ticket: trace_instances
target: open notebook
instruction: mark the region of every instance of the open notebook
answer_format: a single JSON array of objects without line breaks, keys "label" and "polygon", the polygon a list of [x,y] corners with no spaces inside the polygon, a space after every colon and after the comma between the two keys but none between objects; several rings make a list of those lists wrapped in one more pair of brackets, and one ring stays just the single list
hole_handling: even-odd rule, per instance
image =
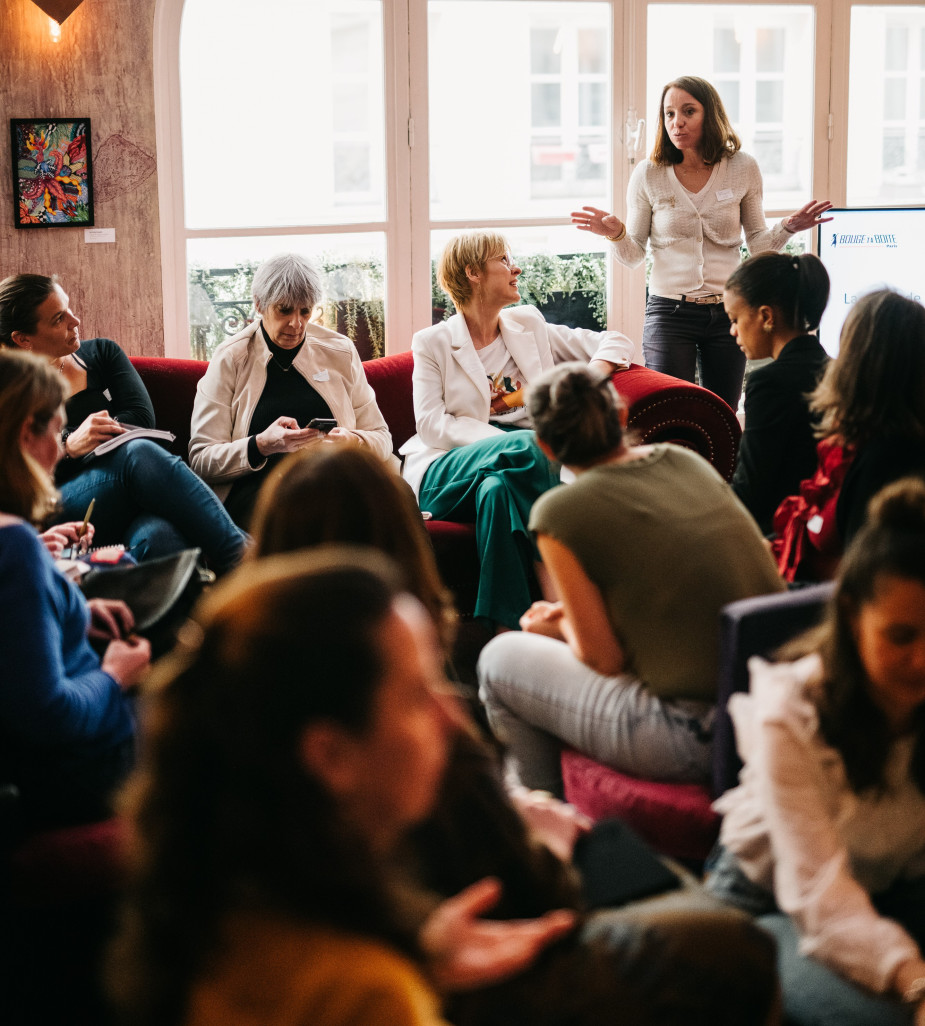
[{"label": "open notebook", "polygon": [[101,456],[132,440],[140,438],[147,438],[170,443],[174,441],[176,436],[172,432],[160,429],[135,426],[125,424],[128,430],[105,441],[92,450],[87,456],[92,457]]}]

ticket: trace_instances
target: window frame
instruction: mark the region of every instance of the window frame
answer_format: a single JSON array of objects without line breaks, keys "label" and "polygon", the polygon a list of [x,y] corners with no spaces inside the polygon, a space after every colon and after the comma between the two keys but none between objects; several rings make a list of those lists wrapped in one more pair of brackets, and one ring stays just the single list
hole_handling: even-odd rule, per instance
[{"label": "window frame", "polygon": [[[382,0],[385,117],[386,217],[384,221],[295,226],[282,228],[187,229],[184,216],[180,99],[179,46],[184,0],[157,0],[154,22],[154,74],[165,351],[166,356],[189,357],[186,241],[191,238],[305,235],[370,232],[384,232],[386,260],[386,341],[390,354],[410,348],[413,332],[431,323],[430,235],[433,230],[488,226],[502,229],[569,224],[568,211],[563,216],[480,220],[431,220],[429,206],[427,0]],[[776,5],[811,6],[815,13],[812,198],[828,198],[837,206],[845,205],[847,182],[848,84],[851,11],[854,6],[923,7],[922,0],[850,0],[770,0]],[[600,0],[610,5],[612,30],[611,93],[614,156],[609,204],[618,214],[625,209],[626,187],[636,160],[645,155],[629,153],[634,117],[647,120],[646,95],[647,14],[650,6],[670,2],[683,5],[689,0]],[[609,261],[608,324],[635,340],[640,363],[645,287],[644,268],[629,271],[613,260]],[[792,211],[767,209],[769,221]],[[711,0],[713,4],[735,6],[743,0]],[[562,3],[571,0],[533,0]]]}]

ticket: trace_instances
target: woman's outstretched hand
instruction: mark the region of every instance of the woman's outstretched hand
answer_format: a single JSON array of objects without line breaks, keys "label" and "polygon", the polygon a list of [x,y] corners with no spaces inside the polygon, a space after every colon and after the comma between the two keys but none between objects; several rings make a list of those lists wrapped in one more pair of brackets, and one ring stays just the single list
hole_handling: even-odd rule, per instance
[{"label": "woman's outstretched hand", "polygon": [[567,934],[575,926],[576,914],[568,909],[552,911],[536,919],[503,921],[478,918],[497,904],[501,894],[501,883],[495,879],[487,877],[441,903],[427,919],[421,931],[420,940],[423,951],[428,958],[432,974],[438,985],[447,990],[471,989],[495,983],[525,969],[545,947]]},{"label": "woman's outstretched hand", "polygon": [[832,217],[823,217],[822,215],[832,208],[832,203],[828,201],[818,201],[812,200],[799,210],[785,218],[784,224],[788,231],[792,233],[800,232],[832,220]]},{"label": "woman's outstretched hand", "polygon": [[581,211],[573,211],[570,216],[573,224],[580,230],[587,231],[603,237],[618,236],[624,229],[624,223],[612,213],[589,206],[584,206]]}]

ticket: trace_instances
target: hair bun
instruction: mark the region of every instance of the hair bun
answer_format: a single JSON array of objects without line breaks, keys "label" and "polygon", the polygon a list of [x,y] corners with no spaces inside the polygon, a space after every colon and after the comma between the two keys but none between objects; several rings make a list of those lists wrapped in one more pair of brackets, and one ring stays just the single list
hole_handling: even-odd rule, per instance
[{"label": "hair bun", "polygon": [[925,532],[925,480],[910,476],[891,483],[885,487],[871,500],[869,508],[869,519],[871,523],[881,527],[904,530]]}]

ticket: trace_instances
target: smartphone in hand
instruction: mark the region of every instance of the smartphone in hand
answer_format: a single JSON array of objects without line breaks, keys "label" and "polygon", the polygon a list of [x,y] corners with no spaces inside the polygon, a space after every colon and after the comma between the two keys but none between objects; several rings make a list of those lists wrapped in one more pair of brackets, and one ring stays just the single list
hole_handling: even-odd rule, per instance
[{"label": "smartphone in hand", "polygon": [[336,419],[330,418],[313,418],[307,425],[309,429],[314,429],[326,433],[337,427],[337,423]]}]

